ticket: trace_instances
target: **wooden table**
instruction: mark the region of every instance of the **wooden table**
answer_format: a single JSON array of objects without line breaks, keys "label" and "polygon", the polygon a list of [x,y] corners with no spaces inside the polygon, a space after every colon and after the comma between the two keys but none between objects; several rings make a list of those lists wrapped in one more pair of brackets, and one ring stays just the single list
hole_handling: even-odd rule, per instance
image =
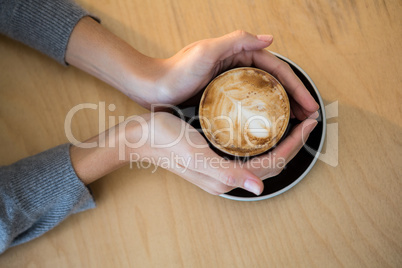
[{"label": "wooden table", "polygon": [[[402,113],[400,104],[402,99],[402,1],[300,1],[227,0],[207,1],[185,0],[79,0],[80,4],[101,18],[103,25],[145,54],[155,57],[169,57],[185,45],[200,39],[216,37],[240,28],[253,33],[272,33],[276,42],[269,48],[297,62],[313,79],[327,104],[338,102],[338,115],[327,121],[338,128],[338,165],[334,167],[319,160],[306,178],[288,192],[274,198],[257,202],[238,202],[210,195],[169,172],[159,169],[154,174],[151,169],[123,168],[94,183],[92,189],[97,202],[96,209],[74,215],[45,235],[26,244],[10,249],[0,256],[0,267],[288,267],[292,266],[313,267],[402,267]],[[0,164],[9,164],[67,141],[64,131],[65,116],[72,107],[81,103],[116,104],[116,111],[107,111],[107,116],[127,116],[147,111],[106,84],[72,67],[66,68],[25,46],[2,36],[0,40],[0,128]],[[73,134],[83,140],[98,133],[98,111],[87,109],[76,114],[73,121]]]}]

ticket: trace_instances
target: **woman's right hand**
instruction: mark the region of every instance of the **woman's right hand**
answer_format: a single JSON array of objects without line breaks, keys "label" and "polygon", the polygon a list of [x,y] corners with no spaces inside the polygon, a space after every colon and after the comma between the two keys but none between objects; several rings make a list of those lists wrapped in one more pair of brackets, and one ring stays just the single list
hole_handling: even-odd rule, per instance
[{"label": "woman's right hand", "polygon": [[[126,156],[132,161],[144,161],[152,163],[168,170],[178,175],[208,192],[217,195],[227,192],[234,188],[239,187],[259,195],[263,189],[263,184],[260,178],[247,169],[235,165],[234,161],[228,161],[217,155],[214,151],[210,149],[206,141],[200,133],[184,121],[171,114],[163,112],[155,113],[142,116],[147,123],[143,124],[137,123],[139,120],[134,117],[134,124],[128,128],[128,140],[130,144]],[[140,141],[146,135],[146,140]]]},{"label": "woman's right hand", "polygon": [[95,137],[89,139],[86,143],[93,143],[98,145],[92,148],[83,148],[79,145],[71,146],[71,161],[78,176],[86,185],[104,176],[114,170],[128,163],[146,161],[166,169],[178,175],[208,192],[217,195],[225,193],[235,188],[239,187],[259,195],[263,190],[264,186],[262,180],[279,174],[287,163],[292,159],[301,148],[318,121],[307,119],[293,129],[290,135],[273,150],[266,154],[257,157],[241,165],[237,162],[224,159],[211,150],[203,136],[189,124],[173,115],[165,112],[159,112],[131,117],[122,123]]},{"label": "woman's right hand", "polygon": [[144,135],[149,137],[140,147],[128,149],[132,160],[147,161],[167,169],[212,194],[223,194],[237,187],[250,191],[257,195],[261,194],[264,186],[262,180],[279,174],[285,166],[297,153],[302,147],[317,123],[315,119],[307,119],[293,129],[289,136],[274,149],[268,153],[255,158],[241,165],[235,162],[224,159],[211,150],[203,136],[190,125],[171,114],[162,112],[148,114],[143,117],[147,123],[147,130],[143,124],[141,132],[136,125],[129,132],[130,139],[138,142]]}]

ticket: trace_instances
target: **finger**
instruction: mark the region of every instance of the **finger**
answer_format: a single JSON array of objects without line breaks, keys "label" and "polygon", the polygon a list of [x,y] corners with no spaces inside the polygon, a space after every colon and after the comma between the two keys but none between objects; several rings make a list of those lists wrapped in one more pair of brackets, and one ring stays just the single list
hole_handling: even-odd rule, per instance
[{"label": "finger", "polygon": [[291,110],[296,118],[302,121],[308,117],[309,112],[307,112],[291,97],[289,97],[290,104]]},{"label": "finger", "polygon": [[[207,176],[211,177],[220,182],[228,186],[239,187],[243,188],[258,195],[262,192],[264,186],[261,179],[248,170],[242,167],[238,163],[237,167],[235,162],[227,160],[219,156],[208,147],[205,147],[206,140],[191,126],[187,125],[188,140],[191,140],[192,145],[186,142],[178,146],[173,146],[171,149],[171,153],[181,156],[178,160],[182,166],[187,166],[190,170],[194,170]],[[172,116],[168,114],[161,114],[161,119],[172,127],[180,119],[174,120],[168,120]],[[191,161],[185,161],[189,159]]]},{"label": "finger", "polygon": [[307,140],[309,136],[312,131],[316,126],[318,122],[313,119],[306,119],[301,123],[294,128],[288,137],[285,138],[272,152],[276,157],[280,157],[284,158],[287,163],[293,159],[295,155],[299,152]]},{"label": "finger", "polygon": [[269,46],[273,41],[273,37],[270,35],[253,35],[244,31],[239,30],[218,38],[210,39],[210,44],[213,49],[210,49],[212,56],[214,60],[223,60],[227,58],[237,54],[243,51],[260,50]]},{"label": "finger", "polygon": [[266,50],[260,50],[253,53],[253,61],[256,67],[265,70],[270,73],[274,75],[282,84],[291,97],[304,109],[310,113],[312,113],[318,110],[319,106],[300,80],[295,74],[292,70],[289,65]]},{"label": "finger", "polygon": [[296,117],[293,112],[291,108],[290,113],[290,118],[292,118],[292,119]]},{"label": "finger", "polygon": [[219,195],[228,192],[234,188],[234,187],[226,185],[217,180],[206,175],[190,169],[188,167],[176,165],[171,166],[168,170],[183,178],[189,182],[193,184],[207,192],[214,195]]},{"label": "finger", "polygon": [[[313,119],[307,119],[301,123],[294,128],[288,137],[287,137],[273,150],[269,153],[258,157],[259,158],[257,162],[262,164],[259,166],[254,165],[254,168],[249,170],[251,171],[261,178],[265,178],[277,175],[283,168],[288,162],[290,162],[303,146],[307,140],[310,134],[317,124],[317,121]],[[264,165],[264,161],[268,162],[270,165],[266,169],[267,165]],[[271,164],[274,163],[274,166]]]}]

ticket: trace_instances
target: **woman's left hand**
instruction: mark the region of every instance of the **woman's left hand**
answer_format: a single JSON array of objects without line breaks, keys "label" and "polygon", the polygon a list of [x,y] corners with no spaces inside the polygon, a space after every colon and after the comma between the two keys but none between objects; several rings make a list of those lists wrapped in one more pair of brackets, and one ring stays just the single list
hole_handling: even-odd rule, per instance
[{"label": "woman's left hand", "polygon": [[196,42],[185,47],[172,57],[162,61],[162,75],[159,74],[155,85],[157,92],[155,103],[176,105],[181,103],[192,97],[202,90],[216,75],[224,71],[235,67],[250,66],[255,66],[272,74],[282,83],[289,95],[291,102],[292,113],[299,119],[303,120],[318,110],[319,106],[298,78],[291,69],[289,65],[264,49],[270,45],[273,40],[272,36],[266,35],[255,35],[242,31],[236,31],[218,38],[207,39]]}]

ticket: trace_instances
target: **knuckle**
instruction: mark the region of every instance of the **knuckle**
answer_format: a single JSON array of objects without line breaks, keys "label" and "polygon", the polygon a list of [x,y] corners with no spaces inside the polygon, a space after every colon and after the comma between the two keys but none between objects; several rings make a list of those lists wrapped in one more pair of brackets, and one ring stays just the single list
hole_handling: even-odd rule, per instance
[{"label": "knuckle", "polygon": [[274,168],[267,169],[266,173],[260,177],[262,178],[261,179],[265,180],[266,179],[277,176],[278,175],[282,172],[284,168],[282,167],[272,167]]},{"label": "knuckle", "polygon": [[301,92],[307,90],[304,85],[300,82],[300,83],[297,84],[294,91],[297,92]]},{"label": "knuckle", "polygon": [[206,52],[207,54],[209,50],[210,52],[210,46],[209,42],[203,41],[205,42],[200,42],[195,45],[193,49],[193,52],[197,55],[201,57],[205,56]]},{"label": "knuckle", "polygon": [[241,29],[239,29],[233,32],[233,34],[234,36],[243,37],[248,35],[249,34],[245,31]]},{"label": "knuckle", "polygon": [[283,170],[283,168],[274,168],[271,172],[270,177],[273,177],[279,175]]},{"label": "knuckle", "polygon": [[208,189],[206,190],[209,194],[214,195],[219,195],[221,194],[217,191],[213,189]]},{"label": "knuckle", "polygon": [[164,112],[158,112],[154,113],[155,118],[154,116],[154,119],[158,121],[165,122],[165,120],[169,118],[171,115],[170,113]]},{"label": "knuckle", "polygon": [[225,185],[218,181],[217,181],[204,188],[203,189],[210,194],[215,195],[220,195],[229,191],[234,187],[230,187],[226,185]]},{"label": "knuckle", "polygon": [[159,126],[165,126],[169,120],[172,115],[170,113],[164,112],[155,112],[157,113],[153,113],[153,118],[155,125]]},{"label": "knuckle", "polygon": [[281,60],[279,64],[279,66],[281,69],[290,70],[291,70],[291,68],[289,64]]},{"label": "knuckle", "polygon": [[181,50],[182,53],[185,53],[193,49],[199,45],[200,42],[201,44],[202,40],[198,41],[197,41],[188,45]]},{"label": "knuckle", "polygon": [[236,44],[234,45],[232,54],[234,55],[238,54],[243,51],[243,47],[241,43]]},{"label": "knuckle", "polygon": [[281,168],[275,167],[277,168],[273,168],[269,174],[269,178],[272,177],[274,177],[278,175],[282,172],[283,168]]},{"label": "knuckle", "polygon": [[220,172],[219,175],[219,179],[224,185],[231,186],[235,186],[236,184],[236,180],[233,175],[229,174],[225,174],[224,172]]},{"label": "knuckle", "polygon": [[215,190],[217,194],[218,195],[223,194],[230,191],[230,190],[234,188],[223,184],[221,184],[217,186]]},{"label": "knuckle", "polygon": [[272,73],[276,78],[280,78],[279,77],[282,73],[287,72],[291,69],[289,64],[283,61],[280,61],[277,65],[273,72]]}]

